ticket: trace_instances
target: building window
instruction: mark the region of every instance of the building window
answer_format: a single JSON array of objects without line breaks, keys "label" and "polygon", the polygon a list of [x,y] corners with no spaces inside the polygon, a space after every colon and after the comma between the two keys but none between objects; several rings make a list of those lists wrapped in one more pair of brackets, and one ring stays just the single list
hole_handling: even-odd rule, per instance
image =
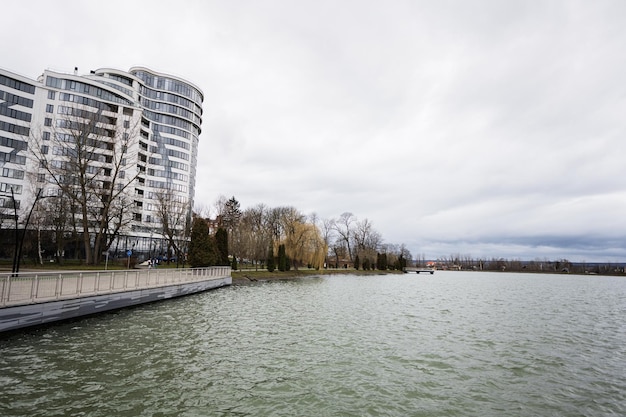
[{"label": "building window", "polygon": [[125,120],[123,124],[124,128],[130,128],[130,121],[126,120]]},{"label": "building window", "polygon": [[45,174],[40,173],[40,174],[37,175],[37,182],[45,182]]},{"label": "building window", "polygon": [[143,220],[142,219],[142,217],[140,213],[135,213],[134,216],[134,220],[139,221]]},{"label": "building window", "polygon": [[21,194],[22,192],[22,187],[21,185],[17,185],[4,183],[0,183],[0,191],[3,192],[11,192],[12,189],[15,194]]},{"label": "building window", "polygon": [[43,140],[50,140],[50,132],[43,132]]},{"label": "building window", "polygon": [[48,145],[42,145],[41,148],[41,153],[45,155],[46,154],[48,154],[49,150],[49,149]]},{"label": "building window", "polygon": [[50,127],[48,126],[52,126],[52,119],[50,118],[45,118],[44,125]]},{"label": "building window", "polygon": [[47,104],[46,107],[46,112],[49,113],[53,113],[54,111],[54,106],[51,104]]},{"label": "building window", "polygon": [[53,91],[48,91],[48,99],[53,100],[55,99],[55,92]]}]

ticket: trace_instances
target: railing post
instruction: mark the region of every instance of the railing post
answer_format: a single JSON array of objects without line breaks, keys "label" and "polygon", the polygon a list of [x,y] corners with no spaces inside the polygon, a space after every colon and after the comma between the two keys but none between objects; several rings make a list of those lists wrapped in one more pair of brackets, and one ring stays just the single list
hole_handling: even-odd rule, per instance
[{"label": "railing post", "polygon": [[34,279],[31,279],[31,283],[30,298],[31,302],[33,302],[35,297],[35,285],[37,281],[38,274],[36,274]]},{"label": "railing post", "polygon": [[83,274],[82,272],[78,274],[77,281],[77,295],[78,295],[82,294],[83,286]]},{"label": "railing post", "polygon": [[11,283],[11,278],[8,274],[6,277],[5,284],[5,288],[3,288],[3,305],[6,305],[9,301],[10,297]]},{"label": "railing post", "polygon": [[62,291],[63,279],[63,275],[60,273],[57,278],[56,282],[55,283],[55,299],[58,299],[61,291]]},{"label": "railing post", "polygon": [[36,278],[35,295],[35,299],[39,299],[39,277],[37,273]]}]

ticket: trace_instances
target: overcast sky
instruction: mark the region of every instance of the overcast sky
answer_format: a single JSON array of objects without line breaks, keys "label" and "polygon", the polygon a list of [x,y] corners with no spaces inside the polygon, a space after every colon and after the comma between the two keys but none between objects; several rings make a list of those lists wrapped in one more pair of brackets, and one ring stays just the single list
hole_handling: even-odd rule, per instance
[{"label": "overcast sky", "polygon": [[133,66],[143,66],[190,80],[206,94],[196,190],[196,206],[210,208],[220,195],[237,197],[243,209],[263,203],[270,207],[293,206],[306,214],[315,212],[321,218],[338,218],[344,211],[371,222],[387,243],[405,244],[412,254],[430,259],[453,254],[528,260],[566,258],[572,261],[626,261],[626,1],[500,1],[289,0],[157,1],[23,1],[3,4],[0,67],[34,79],[45,69],[71,73],[76,65],[81,74],[104,67],[126,70]]}]

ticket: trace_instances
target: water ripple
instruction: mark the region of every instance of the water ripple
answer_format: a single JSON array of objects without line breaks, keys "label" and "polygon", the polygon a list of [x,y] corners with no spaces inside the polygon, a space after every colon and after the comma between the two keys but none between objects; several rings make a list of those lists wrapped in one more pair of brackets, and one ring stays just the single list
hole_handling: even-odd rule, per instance
[{"label": "water ripple", "polygon": [[286,416],[476,416],[565,415],[605,416],[626,414],[626,330],[623,319],[626,308],[626,282],[621,278],[467,273],[439,273],[433,276],[326,277],[229,288],[12,335],[0,341],[0,416]]}]

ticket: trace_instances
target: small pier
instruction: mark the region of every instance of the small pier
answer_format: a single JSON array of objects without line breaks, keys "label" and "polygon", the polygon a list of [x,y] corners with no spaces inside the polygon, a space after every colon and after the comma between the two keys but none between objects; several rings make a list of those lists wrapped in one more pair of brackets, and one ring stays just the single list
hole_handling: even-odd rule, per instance
[{"label": "small pier", "polygon": [[405,267],[403,270],[404,273],[418,273],[416,274],[425,273],[434,274],[435,270],[431,268],[419,267]]}]

